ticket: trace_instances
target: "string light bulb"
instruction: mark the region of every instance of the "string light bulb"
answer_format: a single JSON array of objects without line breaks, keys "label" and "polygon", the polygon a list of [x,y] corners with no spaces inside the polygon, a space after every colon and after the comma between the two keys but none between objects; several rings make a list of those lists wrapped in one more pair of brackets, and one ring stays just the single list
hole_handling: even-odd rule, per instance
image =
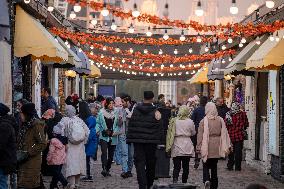
[{"label": "string light bulb", "polygon": [[51,12],[54,10],[54,7],[51,5],[49,5],[47,9],[50,13]]},{"label": "string light bulb", "polygon": [[149,26],[148,29],[146,33],[146,36],[151,37],[152,35],[151,28]]},{"label": "string light bulb", "polygon": [[280,38],[278,32],[276,34],[275,41],[278,42],[280,41]]},{"label": "string light bulb", "polygon": [[101,11],[102,16],[106,17],[107,16],[109,15],[109,11],[106,7],[106,3],[103,3],[103,9]]},{"label": "string light bulb", "polygon": [[163,53],[162,49],[159,50],[159,55],[162,55]]},{"label": "string light bulb", "polygon": [[168,40],[169,38],[169,34],[168,36],[167,31],[166,29],[164,34],[163,37],[164,40]]},{"label": "string light bulb", "polygon": [[134,28],[132,23],[131,23],[129,28],[128,31],[130,33],[134,33]]},{"label": "string light bulb", "polygon": [[76,15],[74,11],[72,10],[70,14],[70,18],[73,19],[77,18],[76,17]]},{"label": "string light bulb", "polygon": [[230,36],[227,41],[228,41],[229,45],[230,44],[234,41],[233,40]]},{"label": "string light bulb", "polygon": [[226,48],[225,44],[224,46],[223,44],[221,48],[223,49],[221,50],[223,50],[227,49]]},{"label": "string light bulb", "polygon": [[146,49],[144,49],[144,54],[147,54],[148,52],[148,50]]},{"label": "string light bulb", "polygon": [[259,45],[261,44],[260,38],[258,36],[256,39],[256,44]]},{"label": "string light bulb", "polygon": [[186,37],[185,39],[184,33],[184,30],[181,31],[180,41],[185,41]]},{"label": "string light bulb", "polygon": [[135,51],[131,48],[130,47],[129,51],[131,54]]},{"label": "string light bulb", "polygon": [[29,4],[30,2],[30,0],[24,0],[24,3]]},{"label": "string light bulb", "polygon": [[176,48],[174,51],[175,56],[176,55],[178,54],[178,50]]},{"label": "string light bulb", "polygon": [[134,10],[132,12],[132,16],[136,18],[140,15],[140,12],[138,10],[137,5],[138,4],[134,3]]},{"label": "string light bulb", "polygon": [[200,34],[198,34],[196,41],[199,43],[203,42],[202,41],[201,36],[200,38]]},{"label": "string light bulb", "polygon": [[203,16],[204,12],[201,5],[201,1],[199,0],[197,4],[197,7],[195,11],[196,16],[200,17]]},{"label": "string light bulb", "polygon": [[117,25],[115,24],[115,20],[113,18],[112,21],[111,29],[115,31],[117,29]]},{"label": "string light bulb", "polygon": [[275,2],[272,0],[266,0],[265,3],[266,7],[271,9],[272,8],[275,6]]},{"label": "string light bulb", "polygon": [[118,53],[120,52],[120,49],[118,47],[114,50]]},{"label": "string light bulb", "polygon": [[206,51],[204,52],[208,52],[209,50],[208,44],[206,44],[206,46],[204,50]]},{"label": "string light bulb", "polygon": [[244,37],[241,39],[241,43],[244,43],[242,44],[246,43],[246,39]]},{"label": "string light bulb", "polygon": [[96,16],[95,19],[94,17],[91,21],[91,23],[94,27],[98,22]]},{"label": "string light bulb", "polygon": [[238,7],[236,5],[236,0],[232,0],[232,4],[230,8],[230,13],[234,15],[238,14]]},{"label": "string light bulb", "polygon": [[189,48],[189,53],[192,53],[193,51],[193,49],[191,48]]},{"label": "string light bulb", "polygon": [[241,48],[244,46],[243,43],[240,43],[239,46]]},{"label": "string light bulb", "polygon": [[273,34],[271,34],[269,38],[271,40],[269,41],[274,41],[275,39]]},{"label": "string light bulb", "polygon": [[79,3],[76,3],[74,6],[74,11],[76,12],[80,12],[81,11],[81,7]]}]

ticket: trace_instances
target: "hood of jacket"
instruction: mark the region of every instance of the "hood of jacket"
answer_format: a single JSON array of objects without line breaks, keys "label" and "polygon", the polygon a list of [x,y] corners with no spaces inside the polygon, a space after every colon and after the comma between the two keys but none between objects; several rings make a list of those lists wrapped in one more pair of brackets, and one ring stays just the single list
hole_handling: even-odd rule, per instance
[{"label": "hood of jacket", "polygon": [[55,138],[53,140],[52,138],[51,144],[56,148],[60,149],[60,150],[64,148],[65,147],[59,139]]},{"label": "hood of jacket", "polygon": [[136,106],[136,110],[142,113],[143,114],[148,114],[152,112],[157,109],[156,107],[151,104],[141,103],[143,104],[140,104]]}]

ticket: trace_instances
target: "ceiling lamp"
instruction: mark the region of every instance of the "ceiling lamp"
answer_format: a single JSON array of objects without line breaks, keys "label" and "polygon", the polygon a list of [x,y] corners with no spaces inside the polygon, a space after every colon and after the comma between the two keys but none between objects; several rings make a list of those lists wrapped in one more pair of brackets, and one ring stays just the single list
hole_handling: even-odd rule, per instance
[{"label": "ceiling lamp", "polygon": [[270,9],[274,7],[275,6],[275,2],[272,0],[266,0],[265,3],[267,8],[271,8]]},{"label": "ceiling lamp", "polygon": [[113,18],[112,21],[111,29],[115,31],[117,29],[117,25],[115,24],[115,20]]},{"label": "ceiling lamp", "polygon": [[24,0],[24,3],[29,4],[30,2],[30,0]]},{"label": "ceiling lamp", "polygon": [[176,48],[174,51],[175,56],[176,55],[178,54],[178,50]]},{"label": "ceiling lamp", "polygon": [[180,41],[185,41],[185,39],[186,39],[184,35],[184,31],[182,30],[180,38]]},{"label": "ceiling lamp", "polygon": [[70,14],[70,18],[73,19],[77,18],[76,17],[76,15],[74,11],[72,10]]},{"label": "ceiling lamp", "polygon": [[246,43],[246,39],[244,37],[241,39],[241,43],[244,43],[242,44]]},{"label": "ceiling lamp", "polygon": [[134,10],[132,12],[132,16],[136,18],[140,15],[140,12],[138,10],[137,5],[138,4],[134,3]]},{"label": "ceiling lamp", "polygon": [[134,33],[134,31],[135,31],[132,23],[131,23],[129,28],[128,31],[130,33]]},{"label": "ceiling lamp", "polygon": [[79,3],[76,3],[74,6],[74,11],[76,12],[80,12],[81,11],[81,7]]},{"label": "ceiling lamp", "polygon": [[229,41],[227,42],[231,44],[233,41],[233,40],[230,36],[227,41]]},{"label": "ceiling lamp", "polygon": [[96,16],[95,19],[94,17],[91,21],[91,23],[94,27],[98,22]]},{"label": "ceiling lamp", "polygon": [[200,16],[199,17],[203,16],[204,12],[201,5],[201,1],[199,0],[197,4],[197,9],[195,11],[196,16]]},{"label": "ceiling lamp", "polygon": [[146,36],[151,37],[152,36],[152,32],[150,31],[151,29],[149,26],[148,29],[146,33]]},{"label": "ceiling lamp", "polygon": [[193,49],[191,48],[189,48],[189,53],[192,53],[193,51]]},{"label": "ceiling lamp", "polygon": [[167,34],[167,30],[165,30],[165,34],[163,35],[163,39],[166,40],[170,39],[169,38],[169,35]]},{"label": "ceiling lamp", "polygon": [[234,15],[238,14],[238,7],[236,5],[236,0],[232,0],[232,4],[230,8],[230,13]]},{"label": "ceiling lamp", "polygon": [[130,47],[129,51],[131,54],[135,51],[131,48]]},{"label": "ceiling lamp", "polygon": [[103,3],[103,9],[101,11],[102,16],[106,17],[107,16],[109,15],[109,11],[106,7],[106,3]]},{"label": "ceiling lamp", "polygon": [[144,54],[147,54],[148,52],[148,50],[146,49],[144,49]]}]

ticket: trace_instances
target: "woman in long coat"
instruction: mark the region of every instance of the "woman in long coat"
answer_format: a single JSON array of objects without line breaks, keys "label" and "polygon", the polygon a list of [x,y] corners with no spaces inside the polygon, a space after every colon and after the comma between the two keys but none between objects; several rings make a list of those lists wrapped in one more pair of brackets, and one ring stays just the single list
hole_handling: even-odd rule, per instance
[{"label": "woman in long coat", "polygon": [[[86,175],[86,165],[85,146],[90,132],[87,126],[84,122],[83,120],[76,116],[76,109],[72,106],[67,104],[66,109],[66,114],[58,124],[58,125],[66,135],[64,136],[68,137],[66,133],[67,133],[67,129],[65,129],[69,126],[73,126],[69,123],[73,122],[74,124],[81,125],[83,128],[85,132],[85,140],[78,144],[73,144],[69,141],[67,145],[66,159],[66,163],[63,168],[63,173],[65,173],[65,176],[70,184],[72,189],[77,187],[79,186],[80,176],[82,175]],[[68,140],[70,141],[69,137]]]},{"label": "woman in long coat", "polygon": [[21,188],[30,189],[39,188],[41,185],[40,181],[41,173],[41,152],[45,149],[46,145],[46,140],[44,136],[44,122],[40,121],[35,114],[36,110],[35,111],[35,106],[33,103],[29,103],[22,106],[21,111],[21,117],[23,124],[19,131],[18,142],[18,151],[26,153],[26,157],[23,162],[19,163],[18,176],[18,187]]}]

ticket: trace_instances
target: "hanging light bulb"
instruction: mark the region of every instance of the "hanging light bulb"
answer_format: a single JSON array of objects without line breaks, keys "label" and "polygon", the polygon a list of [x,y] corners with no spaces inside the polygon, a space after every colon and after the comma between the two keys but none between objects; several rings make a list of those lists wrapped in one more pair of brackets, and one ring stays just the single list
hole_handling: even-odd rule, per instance
[{"label": "hanging light bulb", "polygon": [[91,51],[90,54],[91,55],[95,54]]},{"label": "hanging light bulb", "polygon": [[54,10],[54,7],[51,5],[49,5],[47,9],[50,13],[51,12]]},{"label": "hanging light bulb", "polygon": [[204,12],[201,5],[201,1],[199,0],[197,4],[197,9],[195,11],[196,16],[200,16],[199,17],[203,16]]},{"label": "hanging light bulb", "polygon": [[73,19],[77,18],[76,17],[76,15],[74,11],[72,10],[70,14],[70,18]]},{"label": "hanging light bulb", "polygon": [[135,51],[131,48],[130,47],[129,51],[131,54]]},{"label": "hanging light bulb", "polygon": [[140,12],[138,10],[137,5],[138,4],[134,3],[134,10],[132,12],[132,16],[136,18],[140,15]]},{"label": "hanging light bulb", "polygon": [[134,28],[132,23],[131,22],[129,29],[128,28],[129,33],[134,33]]},{"label": "hanging light bulb", "polygon": [[30,0],[24,0],[24,3],[29,4],[30,2]]},{"label": "hanging light bulb", "polygon": [[82,52],[82,50],[83,49],[79,48],[79,52]]},{"label": "hanging light bulb", "polygon": [[173,66],[173,64],[170,64],[171,69]]},{"label": "hanging light bulb", "polygon": [[122,63],[125,63],[125,61],[126,60],[122,59]]},{"label": "hanging light bulb", "polygon": [[101,58],[104,58],[104,56],[105,55],[101,54]]},{"label": "hanging light bulb", "polygon": [[174,51],[175,56],[176,55],[178,54],[178,50],[176,48]]},{"label": "hanging light bulb", "polygon": [[120,52],[120,49],[118,47],[114,50],[118,53]]},{"label": "hanging light bulb", "polygon": [[103,51],[106,51],[107,49],[105,45],[103,48]]},{"label": "hanging light bulb", "polygon": [[191,48],[189,48],[189,53],[192,53],[193,51],[193,49]]},{"label": "hanging light bulb", "polygon": [[231,44],[233,41],[233,40],[230,36],[227,41],[229,41],[227,42]]},{"label": "hanging light bulb", "polygon": [[74,11],[76,12],[80,12],[81,11],[81,7],[79,3],[76,3],[74,6]]},{"label": "hanging light bulb", "polygon": [[148,52],[148,50],[146,49],[144,49],[144,54],[147,54]]},{"label": "hanging light bulb", "polygon": [[102,16],[106,17],[107,16],[109,15],[109,11],[106,7],[106,3],[103,4],[103,9],[101,11]]},{"label": "hanging light bulb", "polygon": [[238,7],[236,5],[236,0],[232,0],[232,4],[230,8],[230,13],[234,15],[238,14]]},{"label": "hanging light bulb", "polygon": [[170,39],[169,38],[169,35],[167,34],[167,30],[165,30],[165,34],[163,35],[163,39],[166,40]]},{"label": "hanging light bulb", "polygon": [[159,50],[159,55],[162,55],[163,53],[162,49]]},{"label": "hanging light bulb", "polygon": [[269,41],[274,41],[275,39],[273,34],[271,34],[269,38],[271,40]]},{"label": "hanging light bulb", "polygon": [[267,8],[271,8],[270,9],[274,7],[275,6],[275,2],[272,0],[266,0],[265,3]]},{"label": "hanging light bulb", "polygon": [[240,43],[239,46],[241,48],[244,46],[243,43]]},{"label": "hanging light bulb", "polygon": [[146,36],[151,37],[152,36],[152,32],[150,31],[151,29],[149,26],[148,29],[146,33]]},{"label": "hanging light bulb", "polygon": [[232,61],[232,57],[230,56],[228,60],[229,60],[230,63]]},{"label": "hanging light bulb", "polygon": [[261,43],[259,36],[256,38],[256,44],[258,45],[262,44]]},{"label": "hanging light bulb", "polygon": [[136,64],[136,63],[133,59],[132,64]]},{"label": "hanging light bulb", "polygon": [[200,43],[202,42],[202,40],[200,36],[200,35],[199,33],[196,39],[197,42]]},{"label": "hanging light bulb", "polygon": [[223,58],[221,62],[224,64],[226,62],[224,58]]},{"label": "hanging light bulb", "polygon": [[162,69],[164,69],[164,65],[162,63],[161,68]]},{"label": "hanging light bulb", "polygon": [[209,50],[208,44],[206,44],[206,46],[204,50],[206,51],[204,52],[208,52]]},{"label": "hanging light bulb", "polygon": [[180,41],[185,41],[185,39],[186,39],[184,35],[184,31],[182,30],[180,38]]},{"label": "hanging light bulb", "polygon": [[241,43],[244,43],[242,44],[246,43],[246,39],[244,37],[241,39]]},{"label": "hanging light bulb", "polygon": [[280,40],[278,32],[276,34],[275,41],[277,42],[281,41]]},{"label": "hanging light bulb", "polygon": [[114,59],[116,58],[112,57],[112,61],[116,60]]},{"label": "hanging light bulb", "polygon": [[94,17],[91,21],[91,23],[94,27],[98,22],[96,16],[95,19]]},{"label": "hanging light bulb", "polygon": [[221,50],[223,50],[227,49],[226,48],[225,44],[224,46],[223,44],[221,48],[223,49]]},{"label": "hanging light bulb", "polygon": [[111,29],[115,31],[117,29],[117,25],[115,24],[115,20],[113,18],[112,21]]},{"label": "hanging light bulb", "polygon": [[156,66],[154,65],[156,64],[152,63],[152,67]]}]

